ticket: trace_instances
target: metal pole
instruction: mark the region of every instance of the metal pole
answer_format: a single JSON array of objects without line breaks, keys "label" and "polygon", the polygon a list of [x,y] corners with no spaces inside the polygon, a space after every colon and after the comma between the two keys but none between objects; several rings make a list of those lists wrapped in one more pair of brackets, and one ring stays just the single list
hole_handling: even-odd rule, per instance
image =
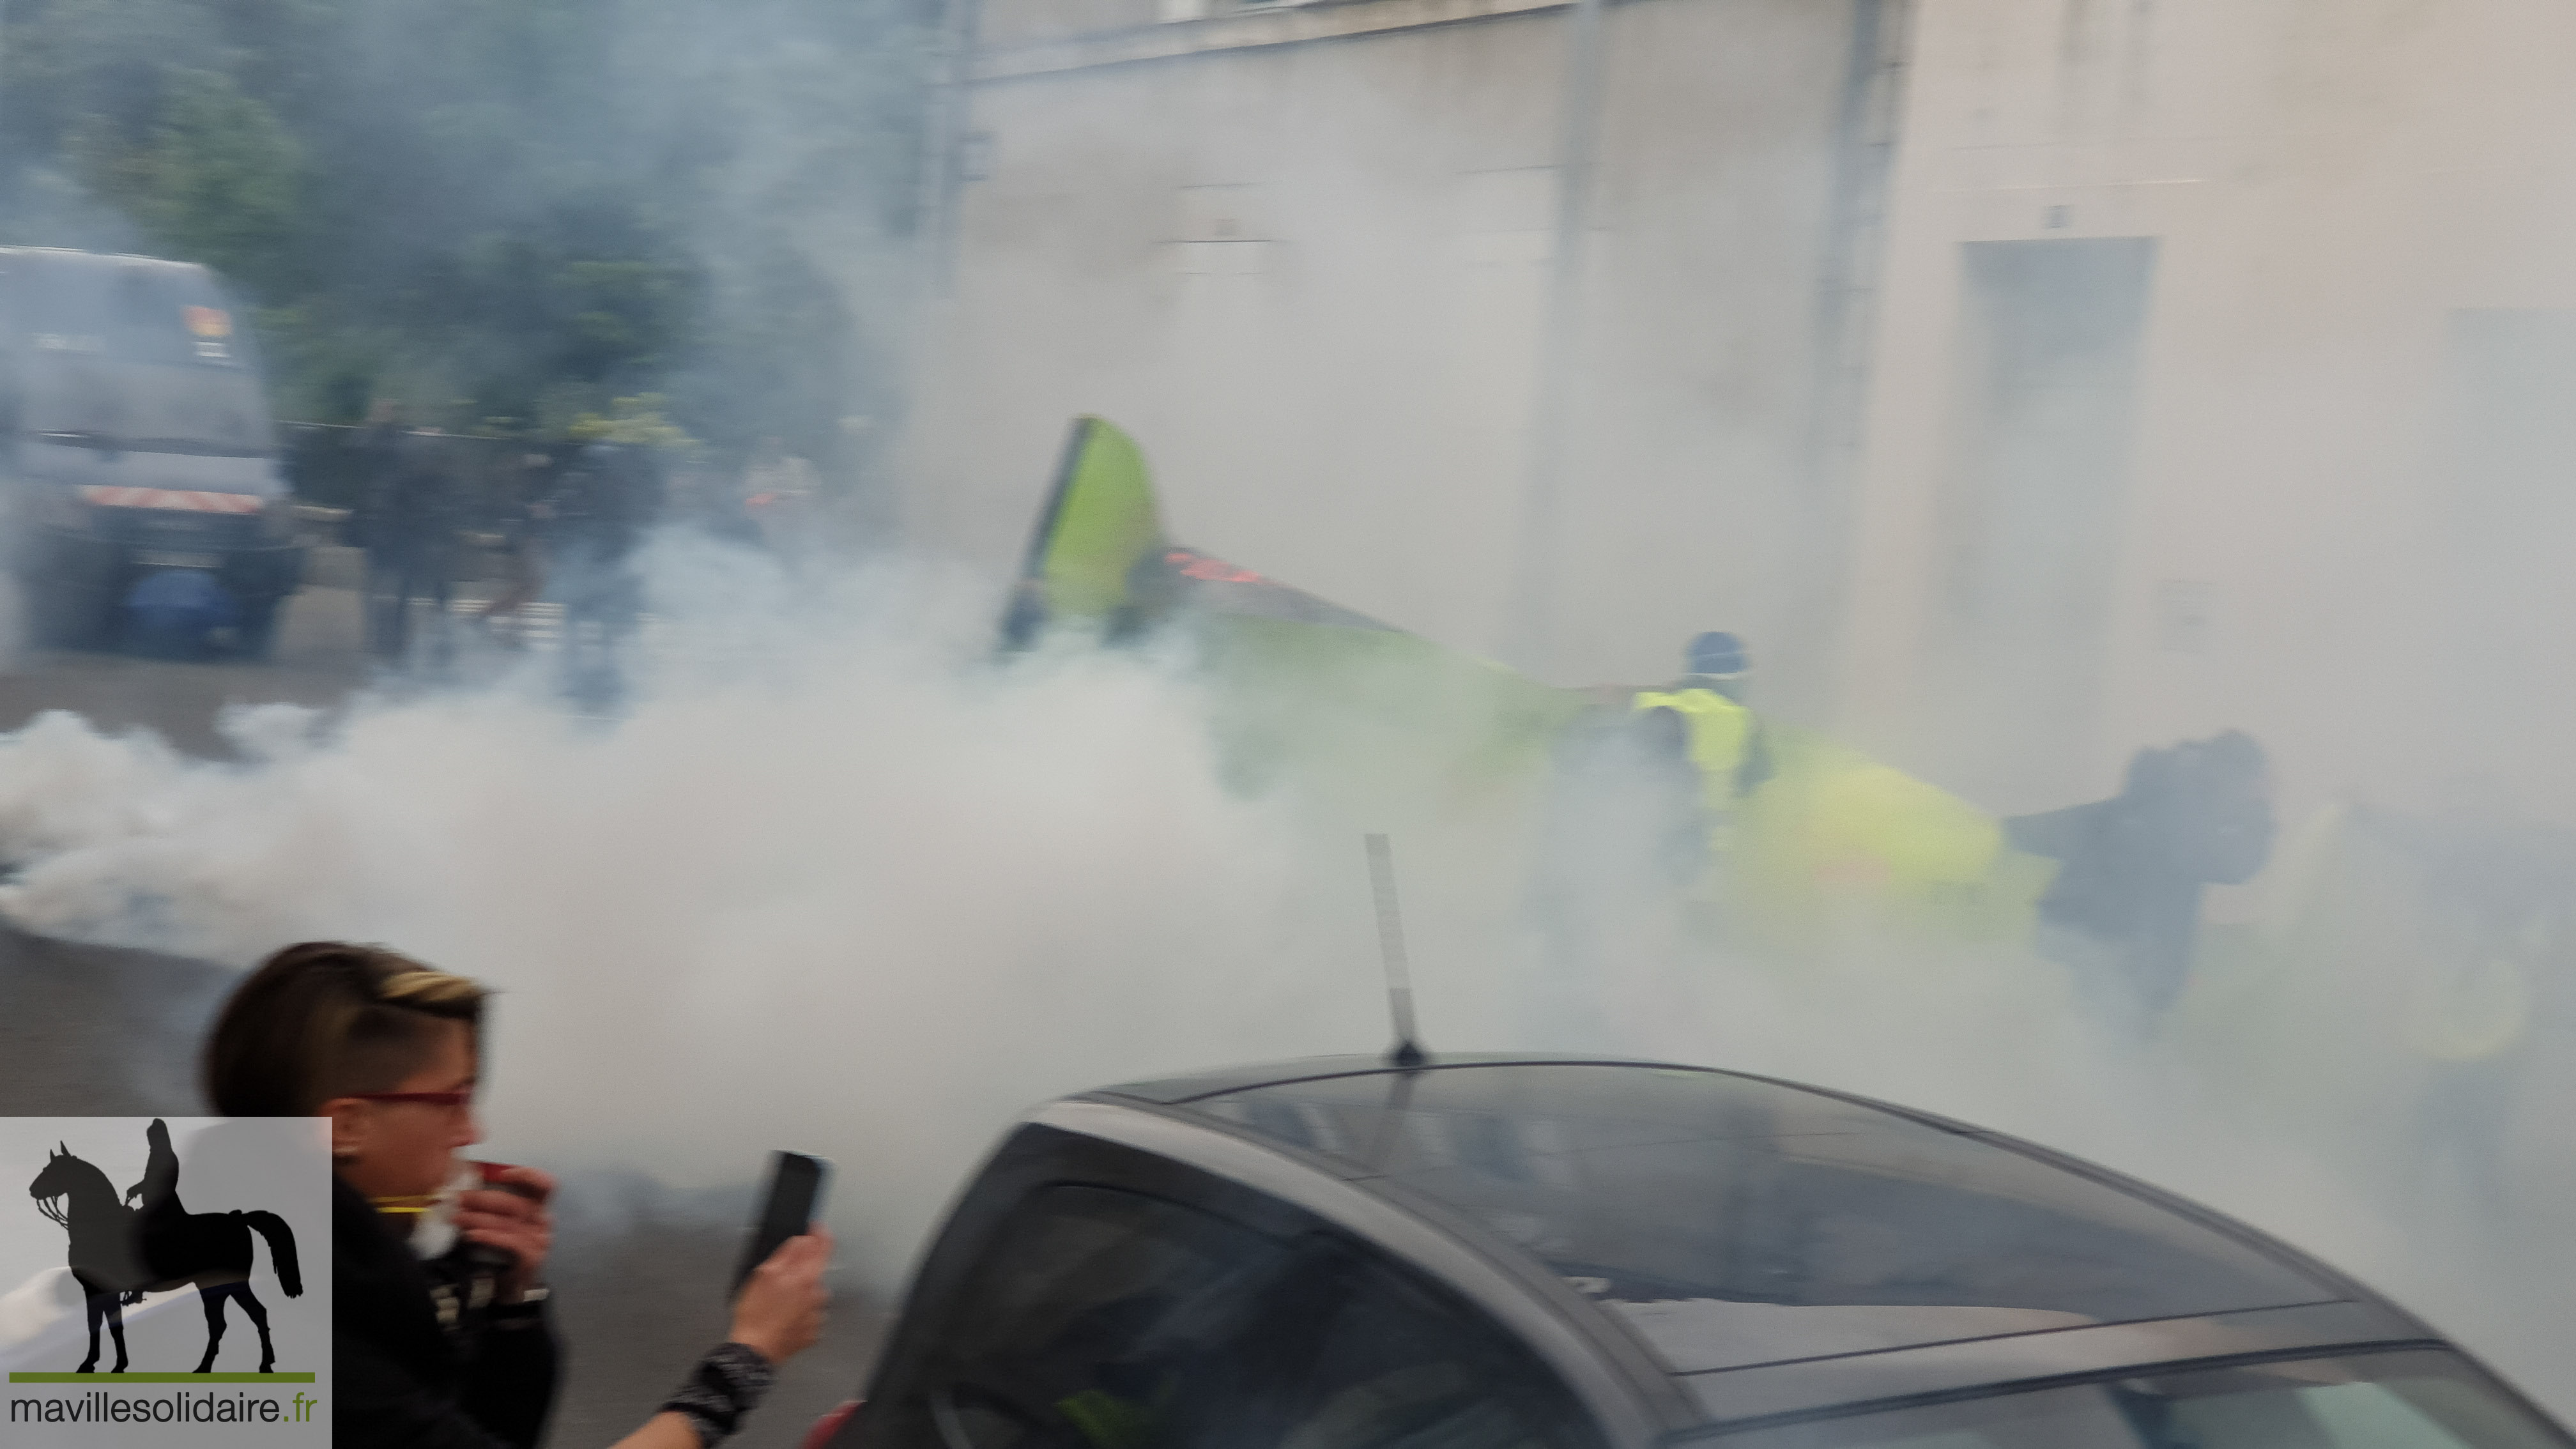
[{"label": "metal pole", "polygon": [[1858,508],[1856,494],[1871,376],[1880,271],[1884,263],[1889,195],[1904,96],[1915,0],[1853,0],[1849,57],[1835,133],[1834,174],[1815,304],[1815,362],[1801,462],[1801,508],[1796,545],[1805,563],[1796,575],[1781,654],[1797,663],[1785,672],[1791,706],[1818,718],[1838,709]]},{"label": "metal pole", "polygon": [[[0,96],[5,96],[5,70],[7,58],[6,39],[6,0],[0,0]],[[0,167],[13,158],[6,144],[5,129],[0,129]],[[0,170],[0,176],[14,182],[14,175]],[[0,120],[5,120],[5,113],[0,111]]]},{"label": "metal pole", "polygon": [[1558,187],[1550,273],[1533,405],[1520,537],[1504,641],[1506,652],[1527,669],[1545,669],[1554,639],[1554,548],[1568,456],[1576,353],[1581,329],[1585,253],[1600,117],[1604,62],[1604,0],[1574,0],[1567,13],[1567,39],[1558,146]]},{"label": "metal pole", "polygon": [[928,79],[917,207],[919,276],[925,296],[945,298],[949,291],[954,265],[954,219],[961,183],[970,80],[978,9],[977,0],[945,0]]},{"label": "metal pole", "polygon": [[907,525],[917,504],[894,479],[913,474],[921,439],[920,415],[933,378],[941,372],[935,356],[955,278],[955,229],[972,53],[977,25],[977,0],[941,0],[939,26],[925,48],[910,281],[897,322],[898,376],[892,399],[893,426],[877,438],[869,491],[873,521],[895,532]]}]

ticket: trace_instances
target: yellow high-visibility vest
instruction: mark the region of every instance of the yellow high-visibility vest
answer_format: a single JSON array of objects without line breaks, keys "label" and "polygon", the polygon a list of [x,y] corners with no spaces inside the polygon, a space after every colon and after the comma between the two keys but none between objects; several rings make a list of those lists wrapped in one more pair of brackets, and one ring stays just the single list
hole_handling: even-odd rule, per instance
[{"label": "yellow high-visibility vest", "polygon": [[1671,691],[1643,691],[1634,696],[1633,707],[1638,712],[1664,707],[1680,713],[1688,724],[1690,759],[1702,774],[1703,806],[1714,811],[1731,811],[1738,803],[1737,784],[1756,730],[1755,716],[1746,706],[1707,688],[1685,688]]}]

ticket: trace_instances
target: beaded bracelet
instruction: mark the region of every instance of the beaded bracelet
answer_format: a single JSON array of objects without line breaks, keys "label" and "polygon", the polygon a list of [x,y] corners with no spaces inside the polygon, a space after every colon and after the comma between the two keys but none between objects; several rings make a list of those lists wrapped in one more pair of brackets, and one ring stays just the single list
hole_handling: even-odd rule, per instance
[{"label": "beaded bracelet", "polygon": [[690,1420],[702,1445],[712,1447],[738,1430],[742,1418],[753,1409],[775,1381],[775,1369],[768,1359],[744,1344],[728,1342],[718,1346],[700,1360],[686,1380],[661,1407],[662,1411],[680,1413]]}]

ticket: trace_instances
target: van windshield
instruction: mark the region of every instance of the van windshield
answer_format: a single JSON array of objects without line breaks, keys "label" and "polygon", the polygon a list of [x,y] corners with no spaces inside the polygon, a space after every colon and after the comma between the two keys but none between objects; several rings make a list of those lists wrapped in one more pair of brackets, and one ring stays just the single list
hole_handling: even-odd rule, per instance
[{"label": "van windshield", "polygon": [[269,415],[248,338],[240,331],[233,305],[200,268],[85,257],[31,257],[21,253],[5,266],[16,431],[48,441],[104,449],[228,456],[264,456],[274,450]]},{"label": "van windshield", "polygon": [[21,361],[20,432],[50,441],[107,449],[260,457],[273,451],[266,406],[257,379],[243,372],[128,363],[100,357],[62,354],[50,359],[41,354]]}]

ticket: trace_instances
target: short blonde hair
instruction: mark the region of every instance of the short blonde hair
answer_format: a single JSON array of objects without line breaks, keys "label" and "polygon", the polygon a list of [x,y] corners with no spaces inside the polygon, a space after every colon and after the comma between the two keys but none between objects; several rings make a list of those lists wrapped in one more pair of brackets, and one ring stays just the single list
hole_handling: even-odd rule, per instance
[{"label": "short blonde hair", "polygon": [[204,1088],[214,1111],[225,1116],[314,1116],[332,1098],[392,1089],[430,1059],[440,1021],[460,1022],[478,1042],[487,990],[481,983],[436,969],[384,946],[325,941],[295,944],[277,951],[246,977],[225,1004],[207,1041],[203,1059]]}]

